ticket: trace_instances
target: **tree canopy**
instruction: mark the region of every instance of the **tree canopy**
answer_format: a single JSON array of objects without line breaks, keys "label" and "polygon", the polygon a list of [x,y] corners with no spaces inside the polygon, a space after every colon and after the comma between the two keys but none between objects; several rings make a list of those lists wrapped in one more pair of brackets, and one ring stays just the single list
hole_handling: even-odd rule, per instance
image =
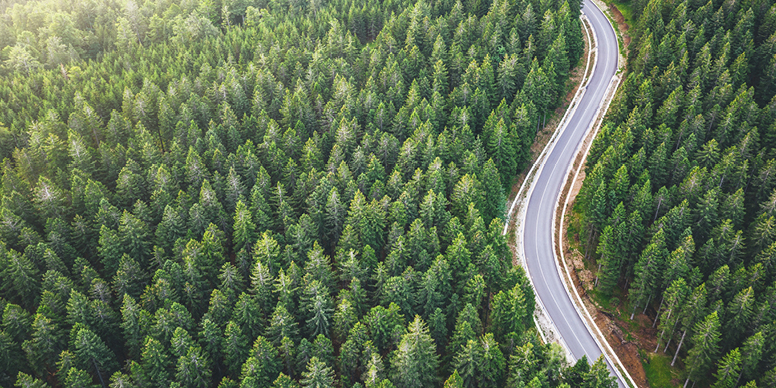
[{"label": "tree canopy", "polygon": [[576,207],[583,217],[587,255],[597,261],[597,287],[600,292],[611,295],[618,287],[627,293],[629,314],[646,313],[656,326],[658,343],[654,351],[671,352],[673,365],[683,359],[686,381],[706,386],[729,387],[751,384],[773,386],[775,355],[773,336],[776,277],[774,270],[776,183],[774,178],[776,90],[774,86],[776,7],[773,1],[729,2],[716,1],[700,2],[633,1],[632,5],[637,21],[632,31],[627,75],[619,89],[586,162],[587,175]]},{"label": "tree canopy", "polygon": [[551,1],[251,1],[223,0],[128,2],[80,0],[0,1],[0,307],[0,386],[223,387],[381,387],[438,386],[444,383],[486,387],[540,384],[554,388],[585,380],[586,386],[611,387],[599,367],[569,369],[558,346],[541,344],[533,327],[534,294],[522,269],[514,268],[503,230],[506,191],[529,160],[529,148],[544,117],[556,107],[583,49],[579,2]]}]

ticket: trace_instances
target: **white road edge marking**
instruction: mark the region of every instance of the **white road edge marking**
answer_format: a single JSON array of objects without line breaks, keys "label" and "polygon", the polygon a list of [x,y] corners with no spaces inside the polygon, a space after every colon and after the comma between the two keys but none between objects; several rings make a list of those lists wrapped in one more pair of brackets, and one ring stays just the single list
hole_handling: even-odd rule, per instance
[{"label": "white road edge marking", "polygon": [[[585,84],[579,87],[569,107],[566,111],[551,139],[547,144],[526,176],[507,214],[507,220],[502,234],[506,234],[508,230],[510,222],[510,217],[518,203],[526,201],[530,198],[534,188],[533,178],[541,174],[546,161],[546,157],[556,144],[560,134],[568,124],[567,120],[571,113],[576,111],[580,100],[584,94],[592,78],[592,74],[587,77],[590,56],[593,51],[597,52],[599,47],[597,43],[597,37],[593,33],[593,39],[597,45],[593,46],[591,43],[589,30],[585,27],[585,31],[588,41],[588,58],[584,75],[583,82],[587,81]],[[601,346],[598,336],[604,338],[596,324],[595,326],[596,335],[592,335],[593,339],[601,350],[606,359],[613,358],[617,365],[617,367],[612,368],[619,380],[624,381],[633,387],[637,386],[628,372],[624,367],[619,358],[612,349],[607,341],[603,341],[606,347]],[[602,119],[597,121],[598,116],[607,111],[612,99],[613,99],[619,86],[619,82],[613,83],[617,78],[617,73],[615,73],[604,93],[604,98],[611,93],[611,98],[606,101],[606,107],[602,106],[605,100],[602,99],[596,113],[593,118],[595,127],[593,136],[593,140],[598,132],[602,123]],[[516,221],[518,229],[517,238],[521,241],[517,244],[518,252],[518,260],[522,260],[525,257],[523,232],[524,228],[525,206],[523,206]],[[557,210],[557,205],[553,211],[552,223],[553,236],[552,234],[554,260],[559,274],[565,272],[566,276],[571,279],[570,271],[564,259],[562,246],[560,250],[565,271],[561,271],[555,253],[556,239],[556,235],[555,231],[556,227],[555,219]],[[574,293],[576,300],[572,298],[566,282],[561,279],[566,291],[573,303],[578,313],[581,307],[589,321],[593,321],[589,312],[582,303],[578,291],[574,287]],[[556,326],[556,329],[559,339],[566,350],[567,356],[572,355],[569,348]],[[568,206],[568,197],[567,195],[561,216],[561,226],[565,217],[565,212]],[[537,325],[538,330],[544,342],[548,342],[537,321],[534,315],[534,320]],[[606,22],[612,30],[616,39],[619,39],[613,26],[607,17]],[[540,297],[538,297],[539,304],[549,319],[549,315]],[[580,166],[576,170],[572,184],[578,177],[579,172],[584,164],[580,162]],[[583,157],[583,162],[589,152],[592,140],[585,149]],[[573,162],[567,167],[566,178],[566,182],[573,166]],[[576,156],[585,142],[581,142],[577,146],[575,153]],[[582,319],[588,331],[593,333],[586,319]],[[526,189],[526,183],[532,180],[532,184],[528,188],[528,192],[524,193]],[[604,12],[598,5],[591,1],[596,8],[603,14]],[[599,55],[596,55],[595,60],[594,69],[596,69]],[[619,53],[617,54],[618,71],[619,73]],[[536,289],[533,281],[529,275],[529,280]],[[622,377],[622,371],[628,379],[626,380]],[[582,20],[588,16],[583,12]],[[543,271],[540,266],[540,272],[545,279]],[[607,55],[606,64],[611,62]],[[575,339],[581,344],[575,333]],[[570,326],[567,321],[564,316],[565,323]],[[586,138],[591,127],[586,132]],[[553,302],[557,303],[553,295]],[[555,326],[554,322],[550,321],[550,323]],[[564,146],[564,152],[568,145]],[[538,165],[538,171],[534,171]],[[543,197],[539,204],[543,203]],[[553,171],[557,165],[556,161]],[[527,260],[525,266],[527,270]],[[619,52],[619,46],[616,50]],[[590,27],[592,30],[592,23]]]}]

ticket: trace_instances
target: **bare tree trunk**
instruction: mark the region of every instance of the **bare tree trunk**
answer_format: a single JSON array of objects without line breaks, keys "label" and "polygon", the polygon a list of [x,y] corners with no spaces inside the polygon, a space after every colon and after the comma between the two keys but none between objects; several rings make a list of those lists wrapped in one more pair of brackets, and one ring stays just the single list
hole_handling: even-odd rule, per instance
[{"label": "bare tree trunk", "polygon": [[642,314],[645,314],[651,300],[652,296],[653,295],[650,295],[646,303],[645,302],[645,306],[643,310]]},{"label": "bare tree trunk", "polygon": [[591,246],[594,232],[592,226],[591,226],[589,231],[586,245],[585,250],[585,255],[584,260],[588,260],[591,255]]},{"label": "bare tree trunk", "polygon": [[678,354],[681,348],[687,332],[687,330],[685,330],[682,335],[681,339],[674,356],[672,360],[671,365],[673,367],[678,356]]},{"label": "bare tree trunk", "polygon": [[597,271],[595,280],[594,285],[596,287],[598,286],[599,276],[601,268],[601,264],[599,264],[598,267],[598,271]]},{"label": "bare tree trunk", "polygon": [[[653,323],[652,327],[655,328],[658,321],[659,315],[662,308],[662,306],[664,302],[664,295],[661,299],[660,305],[657,311],[655,319]],[[669,316],[670,318],[670,314],[669,312]]]},{"label": "bare tree trunk", "polygon": [[669,335],[669,339],[663,352],[666,353],[667,350],[669,345],[672,340],[675,329],[679,322],[678,319],[673,326],[670,334]]},{"label": "bare tree trunk", "polygon": [[689,376],[688,376],[683,386],[683,388],[686,388],[688,383],[690,379]]},{"label": "bare tree trunk", "polygon": [[653,219],[653,223],[655,221],[659,212],[660,208],[662,204],[662,200],[663,199],[659,200],[655,215]]},{"label": "bare tree trunk", "polygon": [[106,384],[105,384],[99,369],[96,363],[96,360],[93,359],[93,365],[103,388],[107,387],[106,386]]},{"label": "bare tree trunk", "polygon": [[[672,328],[671,332],[667,341],[666,346],[664,349],[664,354],[667,350],[669,345],[672,340],[673,333],[678,322],[679,321],[677,321]],[[662,339],[663,334],[665,333],[665,329],[664,329],[660,336]],[[668,319],[670,319],[670,315],[671,315],[669,312],[669,316],[665,318]],[[657,347],[655,351],[656,353],[657,351]]]},{"label": "bare tree trunk", "polygon": [[[660,345],[659,341],[663,338],[663,336],[665,333],[665,329],[664,329],[657,338],[657,343],[654,353],[657,353],[659,349]],[[669,317],[666,318],[669,319],[670,315],[670,313],[669,312]],[[670,341],[670,337],[668,341],[669,343]]]}]

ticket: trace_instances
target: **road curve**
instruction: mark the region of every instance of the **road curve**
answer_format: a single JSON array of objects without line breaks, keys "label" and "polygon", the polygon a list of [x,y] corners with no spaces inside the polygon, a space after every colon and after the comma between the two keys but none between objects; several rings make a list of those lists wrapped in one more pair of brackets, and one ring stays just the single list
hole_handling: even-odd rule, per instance
[{"label": "road curve", "polygon": [[[618,44],[613,28],[604,14],[589,0],[584,0],[582,10],[587,17],[597,40],[597,62],[577,108],[568,119],[567,124],[548,153],[545,161],[533,183],[533,189],[527,201],[523,230],[523,242],[526,266],[535,288],[536,293],[573,357],[578,359],[585,355],[592,364],[602,353],[570,298],[563,283],[555,261],[556,257],[553,245],[553,216],[569,167],[575,158],[578,147],[593,124],[611,81],[617,70]],[[607,360],[610,369],[617,378],[620,387],[628,387],[619,374],[614,372],[611,361]]]}]

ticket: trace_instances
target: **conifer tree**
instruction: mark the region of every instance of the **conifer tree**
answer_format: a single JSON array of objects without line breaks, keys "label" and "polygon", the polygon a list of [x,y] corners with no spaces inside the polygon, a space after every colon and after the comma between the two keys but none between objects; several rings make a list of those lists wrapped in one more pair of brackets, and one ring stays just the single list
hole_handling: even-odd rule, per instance
[{"label": "conifer tree", "polygon": [[659,280],[660,272],[665,264],[668,253],[665,247],[665,238],[662,228],[653,237],[651,242],[643,251],[641,257],[637,263],[635,269],[636,278],[632,284],[630,289],[629,296],[634,307],[631,317],[633,319],[636,309],[642,306],[646,309],[656,290],[659,285]]},{"label": "conifer tree", "polygon": [[179,358],[177,364],[175,377],[178,383],[184,386],[203,388],[208,385],[211,377],[211,365],[207,357],[199,346],[190,346],[186,351],[186,353]]},{"label": "conifer tree", "polygon": [[322,362],[316,357],[310,359],[307,365],[307,369],[302,375],[301,386],[307,388],[329,388],[334,386],[334,378],[332,369]]},{"label": "conifer tree", "polygon": [[241,386],[247,387],[258,386],[269,386],[278,376],[280,372],[280,362],[277,350],[263,337],[259,336],[254,343],[253,347],[249,353],[249,357],[242,366],[241,382]]},{"label": "conifer tree", "polygon": [[168,371],[170,362],[168,354],[161,343],[150,336],[146,338],[141,357],[141,365],[144,374],[144,378],[152,384],[168,384],[170,377]]},{"label": "conifer tree", "polygon": [[736,348],[727,353],[719,363],[718,369],[714,376],[717,380],[713,386],[715,388],[731,388],[735,386],[737,382],[737,377],[739,376],[741,367],[741,357],[739,348]]},{"label": "conifer tree", "polygon": [[82,328],[77,332],[75,340],[75,353],[77,362],[84,370],[89,370],[96,376],[103,386],[107,386],[107,381],[112,373],[118,366],[114,354],[99,337],[87,328]]},{"label": "conifer tree", "polygon": [[588,372],[583,379],[582,387],[599,388],[614,388],[617,384],[614,376],[611,375],[604,358],[602,355],[595,361]]},{"label": "conifer tree", "polygon": [[[696,324],[694,328],[694,334],[691,340],[693,346],[688,353],[685,363],[688,375],[684,385],[686,386],[690,380],[697,380],[701,378],[708,372],[717,356],[719,351],[720,329],[720,324],[717,312],[714,311],[701,321]],[[736,352],[734,361],[736,372],[740,369],[740,357],[738,352]]]},{"label": "conifer tree", "polygon": [[222,346],[222,352],[224,356],[224,363],[229,373],[234,376],[237,375],[240,367],[244,362],[248,354],[248,339],[242,332],[239,325],[230,320],[224,331]]},{"label": "conifer tree", "polygon": [[400,386],[409,387],[421,387],[433,384],[438,380],[437,374],[438,360],[434,342],[428,333],[427,324],[417,315],[409,325],[406,333],[402,337],[397,349],[394,353],[391,364],[393,369],[391,380]]},{"label": "conifer tree", "polygon": [[253,223],[252,218],[247,206],[239,199],[236,204],[233,226],[234,233],[233,242],[233,248],[236,252],[244,248],[250,250],[256,238],[256,225]]}]

